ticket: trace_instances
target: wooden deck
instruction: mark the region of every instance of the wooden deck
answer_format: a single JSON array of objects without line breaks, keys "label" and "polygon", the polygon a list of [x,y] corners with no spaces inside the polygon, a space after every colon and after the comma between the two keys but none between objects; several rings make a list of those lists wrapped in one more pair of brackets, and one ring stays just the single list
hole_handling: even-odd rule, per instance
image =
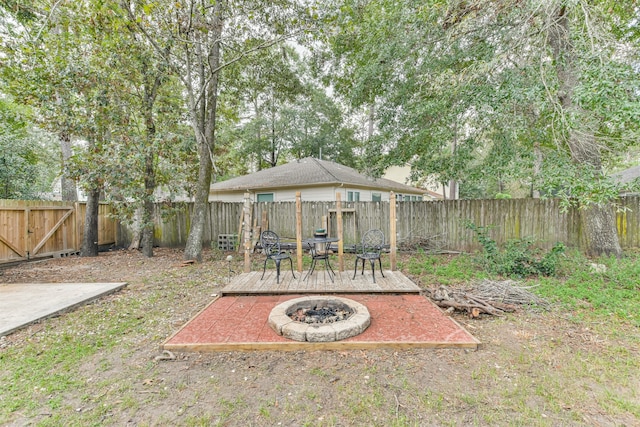
[{"label": "wooden deck", "polygon": [[[376,283],[373,283],[370,269],[352,279],[354,270],[339,273],[332,282],[324,269],[319,268],[305,281],[306,271],[292,275],[291,270],[282,271],[280,283],[276,283],[275,270],[267,270],[263,279],[261,270],[235,276],[213,301],[164,343],[161,348],[174,351],[250,351],[363,350],[385,348],[397,350],[413,348],[478,348],[480,342],[427,298],[420,294],[420,288],[400,272],[384,270],[385,277],[376,272]],[[276,305],[305,294],[337,294],[356,301],[366,306],[371,316],[371,324],[361,334],[338,341],[324,342],[295,341],[278,334],[270,325],[269,316]]]},{"label": "wooden deck", "polygon": [[373,294],[388,293],[420,294],[420,288],[400,272],[396,271],[384,270],[385,278],[376,270],[376,283],[373,283],[371,270],[365,270],[364,275],[360,274],[360,269],[352,281],[353,271],[336,272],[333,283],[324,269],[316,269],[305,281],[307,270],[301,273],[295,272],[295,279],[290,270],[282,269],[280,277],[280,283],[276,283],[276,270],[267,270],[262,281],[262,271],[257,271],[241,274],[232,278],[229,284],[221,290],[221,295],[261,295],[294,294],[305,293],[303,294],[346,293],[354,294],[361,293],[369,293]]}]

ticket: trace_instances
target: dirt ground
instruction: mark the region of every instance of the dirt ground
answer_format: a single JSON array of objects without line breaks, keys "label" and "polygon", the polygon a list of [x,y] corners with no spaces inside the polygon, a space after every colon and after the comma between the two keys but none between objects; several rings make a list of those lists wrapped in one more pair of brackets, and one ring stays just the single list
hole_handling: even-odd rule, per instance
[{"label": "dirt ground", "polygon": [[127,325],[116,340],[117,345],[101,347],[72,372],[82,385],[76,389],[63,391],[55,408],[47,403],[52,397],[34,393],[37,410],[4,414],[10,425],[55,424],[61,415],[69,425],[231,425],[235,426],[368,425],[592,425],[596,426],[640,425],[637,406],[629,409],[615,400],[639,404],[640,376],[613,368],[612,372],[596,372],[611,367],[598,361],[608,357],[639,358],[638,349],[622,354],[625,342],[615,341],[596,325],[584,325],[560,309],[543,313],[524,310],[501,318],[489,316],[473,319],[454,313],[455,319],[484,344],[476,351],[457,349],[411,349],[359,351],[177,353],[174,359],[160,351],[161,343],[211,301],[230,275],[243,270],[240,255],[229,266],[225,254],[208,250],[203,263],[184,266],[180,250],[158,249],[151,260],[134,251],[102,252],[98,258],[72,257],[46,260],[0,269],[0,283],[59,282],[129,282],[124,290],[71,312],[26,328],[0,340],[0,352],[42,342],[60,330],[84,333],[87,316],[99,317],[126,316]]}]

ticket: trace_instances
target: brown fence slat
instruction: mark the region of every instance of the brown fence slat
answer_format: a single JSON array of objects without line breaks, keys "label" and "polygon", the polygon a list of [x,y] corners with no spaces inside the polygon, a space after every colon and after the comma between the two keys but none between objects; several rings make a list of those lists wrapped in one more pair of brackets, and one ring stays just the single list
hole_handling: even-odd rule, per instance
[{"label": "brown fence slat", "polygon": [[70,208],[58,221],[45,235],[33,249],[31,253],[32,256],[38,253],[38,252],[56,232],[62,225],[66,220],[68,218],[75,212],[73,208]]},{"label": "brown fence slat", "polygon": [[[509,200],[451,200],[431,202],[397,202],[397,233],[398,242],[421,237],[443,239],[443,248],[469,252],[480,248],[474,234],[463,225],[467,220],[479,226],[492,227],[490,234],[500,245],[510,239],[531,237],[539,246],[549,248],[558,241],[574,247],[582,247],[584,239],[581,233],[578,210],[571,209],[563,213],[558,200],[513,199]],[[30,254],[45,254],[79,249],[84,219],[85,206],[81,202],[71,206],[66,202],[0,200],[0,262],[26,258]],[[371,228],[379,228],[389,236],[389,202],[343,202],[343,233],[346,247],[355,244],[363,232]],[[154,214],[157,230],[155,244],[162,246],[183,246],[187,238],[190,221],[191,203],[173,205],[175,214],[165,219],[161,214],[161,207],[157,205]],[[217,242],[219,234],[237,234],[237,224],[243,203],[212,202],[207,217],[205,244]],[[618,232],[621,246],[626,249],[640,246],[640,196],[628,196],[620,199],[621,208],[616,214]],[[259,219],[265,211],[269,227],[285,238],[295,236],[295,202],[277,202],[273,203],[253,203],[253,216]],[[329,231],[336,234],[337,227],[334,202],[303,201],[302,236],[311,236],[314,230],[322,225],[322,217],[327,216]],[[110,219],[111,207],[101,203],[99,244],[103,245],[116,242],[121,245],[129,244],[130,234],[126,226]],[[64,209],[69,212],[59,216]]]},{"label": "brown fence slat", "polygon": [[[85,203],[76,203],[49,201],[0,200],[0,263],[17,261],[35,257],[41,257],[70,252],[78,251],[82,237],[85,207]],[[99,210],[99,245],[116,244],[116,223],[111,217],[112,207],[107,204],[101,204]]]}]

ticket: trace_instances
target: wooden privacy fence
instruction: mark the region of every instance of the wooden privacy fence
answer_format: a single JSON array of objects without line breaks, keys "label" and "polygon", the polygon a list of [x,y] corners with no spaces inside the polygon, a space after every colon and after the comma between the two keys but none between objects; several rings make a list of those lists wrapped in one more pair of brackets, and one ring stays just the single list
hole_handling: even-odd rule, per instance
[{"label": "wooden privacy fence", "polygon": [[[26,260],[41,257],[66,255],[80,250],[85,219],[86,204],[79,203],[40,201],[0,200],[0,263]],[[101,204],[99,208],[99,245],[115,244],[116,230],[116,222],[110,219],[111,207],[106,204]]]},{"label": "wooden privacy fence", "polygon": [[[519,199],[493,200],[457,200],[414,202],[396,202],[396,228],[398,247],[415,247],[419,246],[458,251],[473,251],[480,248],[474,233],[465,227],[469,221],[478,226],[490,227],[489,236],[500,244],[512,239],[533,238],[540,247],[551,248],[557,241],[572,247],[583,248],[583,237],[579,219],[579,213],[575,208],[563,213],[559,201],[554,199]],[[361,234],[372,228],[382,229],[388,239],[390,223],[388,202],[343,202],[342,209],[344,245],[351,245],[359,241]],[[256,231],[265,227],[278,233],[283,239],[296,240],[296,202],[261,202],[252,204],[249,228]],[[216,248],[221,236],[242,236],[243,228],[243,203],[212,202],[209,206],[204,239],[206,244]],[[184,246],[188,233],[192,204],[173,205],[173,214],[167,218],[162,216],[160,206],[156,206],[154,217],[156,225],[155,244],[159,246],[179,247]],[[620,242],[623,248],[640,248],[640,196],[628,196],[619,200],[624,209],[616,214]],[[305,202],[302,194],[302,237],[311,237],[314,230],[323,226],[323,217],[326,218],[328,233],[333,236],[337,236],[336,202]],[[130,242],[131,231],[121,224],[118,229],[118,244],[126,245]]]}]

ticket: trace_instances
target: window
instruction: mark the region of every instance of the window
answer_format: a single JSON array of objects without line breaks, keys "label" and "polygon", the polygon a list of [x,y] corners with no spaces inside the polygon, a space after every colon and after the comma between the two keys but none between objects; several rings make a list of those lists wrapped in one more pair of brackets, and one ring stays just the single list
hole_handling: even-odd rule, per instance
[{"label": "window", "polygon": [[382,200],[381,193],[372,193],[372,201],[380,201]]},{"label": "window", "polygon": [[360,192],[352,191],[348,191],[347,194],[347,200],[351,202],[353,201],[357,201],[356,202],[360,200]]},{"label": "window", "polygon": [[404,196],[404,201],[411,201],[411,196],[407,195]]},{"label": "window", "polygon": [[257,194],[257,202],[273,202],[274,200],[274,193],[261,193]]}]

